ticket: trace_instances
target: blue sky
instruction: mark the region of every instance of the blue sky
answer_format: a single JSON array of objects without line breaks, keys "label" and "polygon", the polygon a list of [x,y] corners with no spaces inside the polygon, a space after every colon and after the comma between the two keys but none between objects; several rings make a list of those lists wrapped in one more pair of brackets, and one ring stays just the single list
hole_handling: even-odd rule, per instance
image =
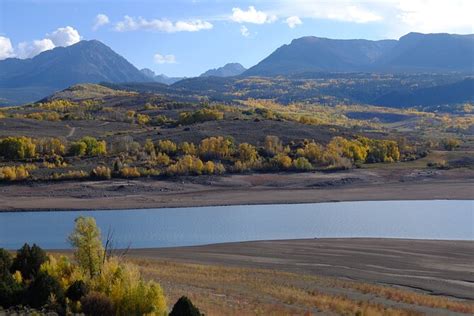
[{"label": "blue sky", "polygon": [[292,39],[309,35],[334,38],[360,38],[371,39],[398,38],[409,31],[430,32],[472,33],[472,13],[474,9],[473,0],[440,1],[436,0],[368,0],[364,1],[346,0],[321,1],[315,0],[235,1],[213,0],[165,0],[161,1],[141,0],[136,1],[114,0],[91,1],[85,0],[0,0],[0,60],[10,57],[29,58],[45,50],[60,46],[68,46],[80,40],[96,39],[102,41],[139,68],[148,67],[157,73],[164,73],[170,76],[196,76],[208,69],[221,66],[228,62],[241,62],[246,68],[254,65],[281,45],[289,43]]}]

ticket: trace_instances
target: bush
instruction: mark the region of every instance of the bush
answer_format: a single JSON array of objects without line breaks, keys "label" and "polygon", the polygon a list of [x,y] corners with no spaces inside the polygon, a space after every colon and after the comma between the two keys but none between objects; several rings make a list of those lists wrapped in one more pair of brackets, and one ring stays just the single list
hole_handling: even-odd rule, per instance
[{"label": "bush", "polygon": [[293,166],[296,170],[305,171],[312,170],[313,168],[312,164],[305,158],[303,157],[299,157],[293,161]]},{"label": "bush", "polygon": [[181,158],[174,164],[169,166],[167,169],[167,173],[170,175],[199,175],[202,173],[204,166],[203,162],[198,158],[190,155],[186,155]]},{"label": "bush", "polygon": [[226,159],[231,157],[234,151],[234,146],[232,138],[219,136],[217,137],[212,137],[206,138],[202,140],[199,146],[199,152],[201,157],[207,160],[212,159]]},{"label": "bush", "polygon": [[97,179],[110,179],[111,177],[111,169],[105,166],[98,166],[92,170],[90,174],[91,177]]},{"label": "bush", "polygon": [[36,154],[36,146],[33,142],[31,138],[25,137],[8,137],[0,140],[0,155],[8,159],[17,159],[34,158]]},{"label": "bush", "polygon": [[[64,305],[64,293],[60,285],[59,281],[55,278],[51,276],[46,273],[39,273],[34,279],[28,288],[27,293],[27,303],[33,307],[38,308],[43,306],[49,303],[54,303],[57,302]],[[54,298],[54,302],[51,301],[51,298]]]},{"label": "bush", "polygon": [[87,295],[81,299],[82,311],[88,316],[111,316],[115,315],[114,310],[113,304],[110,298],[109,298],[104,294],[96,292],[92,292]]},{"label": "bush", "polygon": [[135,167],[123,167],[120,171],[120,176],[127,178],[136,178],[141,176],[141,174],[137,168]]},{"label": "bush", "polygon": [[169,140],[159,140],[157,146],[158,151],[164,153],[171,155],[175,154],[177,150],[177,145],[173,142]]},{"label": "bush", "polygon": [[20,166],[2,167],[0,167],[0,181],[18,181],[27,179],[30,175],[28,170],[25,166],[21,165]]},{"label": "bush", "polygon": [[173,316],[200,316],[202,315],[197,307],[193,305],[193,304],[190,299],[185,296],[182,296],[175,304],[170,314],[168,315]]},{"label": "bush", "polygon": [[29,279],[33,278],[39,273],[41,265],[48,260],[46,253],[40,247],[34,244],[31,248],[26,242],[23,247],[18,250],[15,259],[14,259],[10,269],[10,272],[20,271],[24,279]]},{"label": "bush", "polygon": [[83,155],[94,156],[104,155],[107,153],[106,146],[106,141],[99,141],[93,137],[87,136],[76,142],[72,143],[69,149],[69,154],[73,156],[85,156]]},{"label": "bush", "polygon": [[179,116],[179,123],[186,125],[202,122],[208,121],[221,120],[224,118],[224,113],[217,110],[204,108],[204,109],[199,110],[194,112],[181,112]]},{"label": "bush", "polygon": [[458,139],[452,138],[446,138],[448,139],[444,139],[442,142],[443,147],[445,150],[452,151],[460,146],[460,142]]},{"label": "bush", "polygon": [[72,283],[66,291],[66,297],[75,302],[76,301],[80,301],[83,297],[87,295],[88,291],[88,289],[84,281],[80,280],[77,280]]}]

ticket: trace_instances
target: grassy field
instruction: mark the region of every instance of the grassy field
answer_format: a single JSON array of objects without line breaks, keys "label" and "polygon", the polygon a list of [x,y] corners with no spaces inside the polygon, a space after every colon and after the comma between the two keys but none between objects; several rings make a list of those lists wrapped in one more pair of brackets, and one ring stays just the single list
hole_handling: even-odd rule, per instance
[{"label": "grassy field", "polygon": [[442,315],[450,312],[472,314],[474,310],[473,303],[428,295],[419,292],[333,278],[312,276],[273,270],[243,268],[170,262],[150,259],[133,259],[147,278],[159,281],[164,288],[170,301],[174,301],[184,293],[207,315],[314,315],[318,314],[339,315]]}]

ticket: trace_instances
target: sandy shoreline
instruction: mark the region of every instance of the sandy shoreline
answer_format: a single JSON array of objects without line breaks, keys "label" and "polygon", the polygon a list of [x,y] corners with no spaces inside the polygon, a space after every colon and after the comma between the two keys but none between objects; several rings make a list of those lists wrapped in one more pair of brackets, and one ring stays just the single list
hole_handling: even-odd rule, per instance
[{"label": "sandy shoreline", "polygon": [[411,200],[447,200],[452,199],[469,200],[474,198],[474,174],[473,170],[431,171],[352,170],[343,172],[331,173],[257,174],[186,178],[171,180],[122,180],[70,182],[56,182],[4,185],[0,186],[0,211],[47,211],[70,210],[109,210],[236,205],[308,203],[350,201]]}]

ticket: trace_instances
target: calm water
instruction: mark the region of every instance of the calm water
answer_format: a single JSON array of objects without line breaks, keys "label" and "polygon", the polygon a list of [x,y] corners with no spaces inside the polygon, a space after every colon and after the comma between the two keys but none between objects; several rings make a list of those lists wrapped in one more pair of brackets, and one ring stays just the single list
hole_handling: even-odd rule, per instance
[{"label": "calm water", "polygon": [[0,248],[19,248],[24,242],[35,243],[46,249],[67,248],[66,236],[72,231],[75,218],[81,215],[94,217],[101,228],[104,235],[110,228],[114,233],[114,239],[117,247],[131,246],[137,248],[178,246],[251,240],[338,237],[373,237],[474,240],[474,201],[386,201],[323,203],[313,204],[240,206],[134,210],[118,211],[7,213],[0,213]]}]

